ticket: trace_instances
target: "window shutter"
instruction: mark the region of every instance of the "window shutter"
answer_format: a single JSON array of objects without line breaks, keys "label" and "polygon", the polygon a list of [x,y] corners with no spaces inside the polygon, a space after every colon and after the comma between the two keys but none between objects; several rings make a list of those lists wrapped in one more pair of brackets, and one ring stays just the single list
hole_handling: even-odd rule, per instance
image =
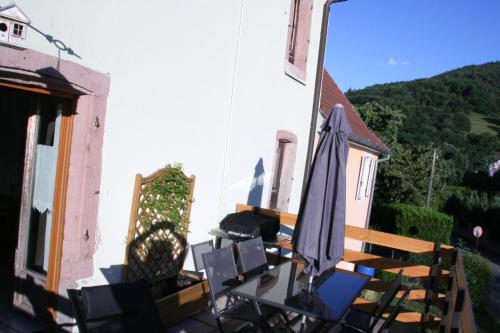
[{"label": "window shutter", "polygon": [[356,199],[360,200],[367,196],[368,194],[368,185],[371,166],[372,159],[370,157],[366,156],[362,158],[359,181],[358,185],[358,189]]},{"label": "window shutter", "polygon": [[288,31],[287,46],[285,57],[285,72],[290,75],[302,81],[306,81],[306,73],[312,18],[313,0],[291,0],[291,5]]},{"label": "window shutter", "polygon": [[364,196],[367,197],[369,196],[371,188],[370,185],[372,182],[374,168],[373,167],[374,163],[374,159],[370,158],[369,159],[369,163],[367,175],[366,187],[364,192]]}]

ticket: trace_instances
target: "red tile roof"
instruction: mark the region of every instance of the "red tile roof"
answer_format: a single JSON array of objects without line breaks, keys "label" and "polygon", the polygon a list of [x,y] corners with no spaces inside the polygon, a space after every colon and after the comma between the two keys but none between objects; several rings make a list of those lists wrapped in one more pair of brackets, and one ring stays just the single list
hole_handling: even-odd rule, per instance
[{"label": "red tile roof", "polygon": [[352,141],[359,143],[381,152],[386,153],[389,151],[388,147],[368,128],[352,105],[341,91],[328,72],[324,69],[323,78],[322,91],[320,105],[320,111],[324,117],[328,116],[335,105],[339,103],[343,105],[348,119],[352,129]]}]

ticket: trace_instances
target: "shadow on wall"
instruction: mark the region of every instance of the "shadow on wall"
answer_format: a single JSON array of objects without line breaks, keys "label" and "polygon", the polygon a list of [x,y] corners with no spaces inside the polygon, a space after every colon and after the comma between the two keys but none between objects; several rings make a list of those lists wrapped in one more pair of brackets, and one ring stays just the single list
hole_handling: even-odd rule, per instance
[{"label": "shadow on wall", "polygon": [[54,45],[57,49],[60,56],[60,52],[64,52],[68,54],[69,55],[74,56],[80,59],[82,59],[72,48],[68,46],[62,41],[53,37],[54,36],[45,33],[40,30],[34,26],[30,24],[29,23],[30,28],[31,28],[38,33],[44,37],[50,43]]},{"label": "shadow on wall", "polygon": [[264,178],[265,172],[262,158],[259,159],[256,165],[252,182],[250,188],[247,201],[247,205],[249,205],[257,207],[261,207],[262,198],[264,182]]},{"label": "shadow on wall", "polygon": [[102,274],[108,283],[117,283],[122,282],[124,269],[124,265],[123,264],[119,264],[117,265],[112,265],[107,268],[99,268]]}]

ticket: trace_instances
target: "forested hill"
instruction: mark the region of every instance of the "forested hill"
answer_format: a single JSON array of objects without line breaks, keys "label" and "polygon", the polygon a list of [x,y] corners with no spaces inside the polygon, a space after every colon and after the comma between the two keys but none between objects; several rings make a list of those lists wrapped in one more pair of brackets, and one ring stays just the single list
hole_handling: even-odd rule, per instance
[{"label": "forested hill", "polygon": [[402,111],[404,115],[403,125],[398,134],[398,141],[404,145],[433,145],[441,147],[447,155],[462,154],[468,151],[474,154],[474,147],[487,145],[482,153],[479,162],[484,165],[491,154],[494,150],[500,150],[500,61],[481,65],[469,66],[454,70],[426,79],[375,85],[359,90],[349,90],[346,95],[352,104],[359,106],[369,102],[376,102]]}]

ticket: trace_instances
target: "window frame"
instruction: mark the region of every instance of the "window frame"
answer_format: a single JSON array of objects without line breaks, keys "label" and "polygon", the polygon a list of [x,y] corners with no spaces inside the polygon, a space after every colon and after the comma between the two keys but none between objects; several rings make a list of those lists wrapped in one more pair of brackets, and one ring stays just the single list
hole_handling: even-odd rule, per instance
[{"label": "window frame", "polygon": [[26,30],[24,25],[20,23],[13,22],[12,27],[12,33],[11,31],[12,36],[19,38],[24,38],[24,34]]},{"label": "window frame", "polygon": [[291,0],[288,27],[287,40],[285,54],[285,74],[304,84],[306,83],[307,75],[307,67],[311,30],[314,0]]}]

